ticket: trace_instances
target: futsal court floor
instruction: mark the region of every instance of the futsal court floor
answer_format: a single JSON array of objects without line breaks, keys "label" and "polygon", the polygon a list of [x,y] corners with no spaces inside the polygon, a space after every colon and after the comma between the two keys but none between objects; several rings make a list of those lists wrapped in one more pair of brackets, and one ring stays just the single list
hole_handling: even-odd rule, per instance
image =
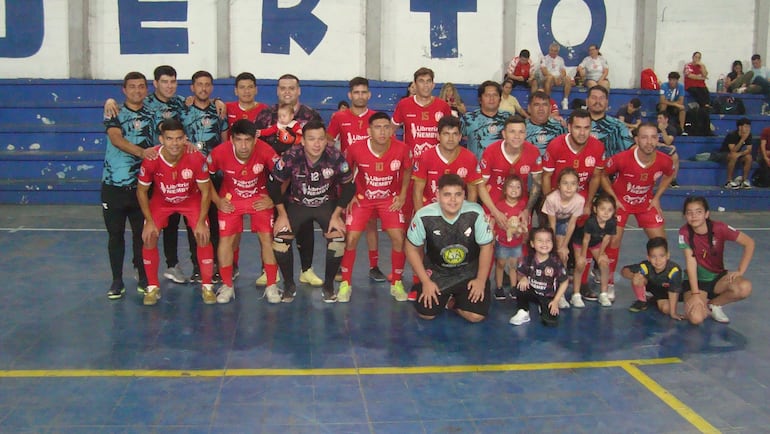
[{"label": "futsal court floor", "polygon": [[[609,309],[589,302],[585,309],[563,310],[558,328],[546,328],[535,320],[518,328],[507,324],[515,305],[494,301],[487,321],[469,325],[449,311],[430,322],[418,319],[411,304],[394,302],[385,283],[377,284],[367,280],[367,253],[361,240],[350,304],[323,304],[319,289],[301,286],[293,304],[268,305],[255,288],[259,249],[255,235],[244,234],[236,299],[228,305],[203,305],[197,287],[163,282],[161,303],[153,307],[142,306],[127,253],[125,277],[127,292],[124,300],[111,301],[106,298],[110,277],[103,223],[98,206],[0,206],[0,433],[624,433],[770,433],[770,335],[767,249],[770,244],[768,213],[714,213],[711,217],[725,221],[753,236],[758,246],[747,276],[755,282],[751,299],[724,308],[731,321],[727,326],[708,319],[700,328],[666,318],[654,309],[634,314],[626,310],[633,300],[629,283],[618,278],[616,303]],[[644,258],[644,233],[629,227],[622,247],[621,265]],[[676,229],[683,223],[679,213],[666,213],[673,260],[684,262],[676,244]],[[390,264],[388,241],[382,233],[381,267],[387,274]],[[180,232],[180,253],[186,273],[191,271],[185,239]],[[322,271],[323,246],[317,233],[315,271]],[[727,265],[736,266],[740,251],[730,245]]]}]

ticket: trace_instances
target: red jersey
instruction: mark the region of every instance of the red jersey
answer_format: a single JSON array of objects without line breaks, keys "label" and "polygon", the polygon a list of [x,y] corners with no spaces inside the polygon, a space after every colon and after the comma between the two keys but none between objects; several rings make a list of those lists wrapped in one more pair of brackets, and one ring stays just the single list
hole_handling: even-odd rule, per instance
[{"label": "red jersey", "polygon": [[553,139],[547,146],[542,162],[544,172],[552,172],[551,183],[552,187],[555,189],[559,174],[563,168],[569,167],[574,168],[578,173],[579,182],[578,191],[583,197],[587,199],[589,182],[593,175],[596,169],[603,169],[604,165],[604,146],[599,140],[592,136],[589,137],[583,149],[578,152],[568,143],[569,134],[564,134]]},{"label": "red jersey", "polygon": [[638,158],[638,146],[611,156],[606,162],[604,172],[608,175],[617,174],[612,186],[614,192],[618,199],[629,213],[641,212],[647,209],[653,196],[653,192],[656,183],[663,175],[672,176],[674,169],[672,160],[668,155],[658,152],[654,152],[654,160],[649,166],[645,167]]},{"label": "red jersey", "polygon": [[201,200],[200,190],[197,184],[209,182],[209,174],[206,168],[206,158],[201,152],[187,153],[183,151],[179,160],[174,164],[167,162],[161,153],[163,146],[158,148],[158,158],[151,160],[146,159],[142,161],[138,178],[139,183],[146,186],[152,185],[153,190],[150,201],[151,208],[156,209],[162,206],[177,206],[196,202]]},{"label": "red jersey", "polygon": [[248,110],[243,110],[238,101],[226,103],[228,125],[231,127],[237,121],[243,119],[247,119],[254,123],[257,116],[263,109],[267,108],[267,105],[263,103],[258,103],[252,108]]},{"label": "red jersey", "polygon": [[[500,226],[499,224],[495,223],[495,239],[498,244],[505,247],[515,247],[523,244],[523,234],[518,234],[513,236],[510,241],[508,240],[506,228]],[[495,205],[499,211],[503,212],[508,218],[515,216],[518,217],[526,207],[526,200],[519,199],[515,205],[511,206],[504,200],[496,201]]]},{"label": "red jersey", "polygon": [[402,185],[404,169],[410,164],[409,152],[406,144],[391,137],[390,147],[381,156],[377,156],[371,148],[368,140],[353,143],[346,153],[346,158],[351,167],[355,170],[355,178],[357,198],[361,201],[372,201],[390,199],[400,193]]},{"label": "red jersey", "polygon": [[478,168],[476,157],[472,152],[465,148],[459,147],[460,152],[453,161],[447,161],[440,153],[438,147],[434,147],[422,155],[420,159],[414,159],[413,178],[425,180],[426,182],[423,194],[423,203],[428,204],[436,200],[436,194],[438,190],[438,180],[443,174],[453,173],[458,175],[464,180],[467,185],[473,185],[481,182],[482,178]]},{"label": "red jersey", "polygon": [[369,137],[368,129],[369,123],[369,119],[375,112],[368,109],[358,116],[354,114],[349,110],[335,113],[331,119],[327,131],[330,136],[336,139],[339,135],[340,141],[340,150],[344,153],[352,143],[362,142],[366,143]]},{"label": "red jersey", "polygon": [[219,197],[225,197],[230,193],[232,200],[257,198],[262,195],[267,195],[266,187],[268,174],[272,171],[279,157],[270,145],[257,138],[253,152],[247,161],[240,161],[235,154],[234,146],[230,140],[214,148],[208,158],[208,169],[211,174],[221,170],[224,176],[219,193]]},{"label": "red jersey", "polygon": [[439,98],[434,97],[431,103],[426,106],[419,105],[416,101],[416,96],[401,99],[397,105],[393,114],[393,122],[399,125],[403,124],[404,128],[404,141],[407,145],[412,153],[412,157],[416,159],[426,150],[435,147],[438,143],[438,122],[442,117],[451,115],[451,109],[447,102]]},{"label": "red jersey", "polygon": [[486,181],[491,199],[495,203],[503,199],[503,183],[506,177],[513,174],[517,176],[522,182],[522,199],[526,202],[528,195],[528,175],[542,173],[542,166],[539,149],[534,145],[525,141],[519,154],[516,158],[504,152],[504,141],[500,140],[491,144],[484,150],[479,165],[482,177]]},{"label": "red jersey", "polygon": [[530,75],[531,68],[531,64],[529,62],[525,63],[517,62],[514,68],[514,76],[520,76],[524,78],[524,80],[528,80]]}]

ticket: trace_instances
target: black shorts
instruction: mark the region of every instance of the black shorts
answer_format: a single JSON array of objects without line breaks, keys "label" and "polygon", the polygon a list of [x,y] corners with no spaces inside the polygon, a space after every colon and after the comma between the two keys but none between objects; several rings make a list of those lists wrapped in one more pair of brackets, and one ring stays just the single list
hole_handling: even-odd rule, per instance
[{"label": "black shorts", "polygon": [[[710,281],[698,281],[698,286],[700,291],[706,292],[709,300],[713,299],[718,295],[714,292],[716,284],[727,274],[727,271],[723,271],[714,279]],[[691,291],[690,285],[688,280],[684,280],[682,283],[683,288],[683,292]]]},{"label": "black shorts", "polygon": [[484,300],[474,303],[469,300],[470,291],[466,288],[471,279],[465,279],[447,288],[440,288],[441,293],[438,297],[438,303],[431,308],[427,308],[418,300],[422,292],[422,284],[418,283],[411,289],[416,290],[418,295],[414,305],[419,314],[425,316],[437,316],[445,307],[451,295],[455,297],[455,308],[487,317],[489,311],[491,299],[490,281],[487,279],[484,290]]},{"label": "black shorts", "polygon": [[[662,300],[668,300],[669,295],[669,291],[661,286],[648,284],[646,287],[646,290],[653,294],[653,300],[657,302],[657,301]],[[684,288],[682,292],[678,293],[678,300],[683,302],[683,296]]]}]

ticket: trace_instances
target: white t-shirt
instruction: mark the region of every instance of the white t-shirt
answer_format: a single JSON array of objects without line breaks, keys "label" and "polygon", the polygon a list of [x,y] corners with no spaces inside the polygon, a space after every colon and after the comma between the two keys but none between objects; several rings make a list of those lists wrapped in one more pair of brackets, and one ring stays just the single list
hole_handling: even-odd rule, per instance
[{"label": "white t-shirt", "polygon": [[562,204],[560,193],[557,189],[547,195],[542,208],[542,212],[547,215],[554,215],[557,220],[561,220],[568,219],[574,215],[579,216],[583,214],[583,210],[585,203],[585,199],[580,194],[575,193],[570,201],[566,204]]},{"label": "white t-shirt", "polygon": [[588,80],[598,81],[601,77],[603,73],[604,69],[608,68],[608,64],[603,56],[599,56],[595,59],[589,56],[588,56],[581,62],[580,66],[585,69],[585,78]]},{"label": "white t-shirt", "polygon": [[545,67],[551,75],[558,77],[561,76],[561,71],[566,68],[564,60],[561,56],[557,56],[554,58],[546,54],[541,58],[540,63],[540,68]]}]

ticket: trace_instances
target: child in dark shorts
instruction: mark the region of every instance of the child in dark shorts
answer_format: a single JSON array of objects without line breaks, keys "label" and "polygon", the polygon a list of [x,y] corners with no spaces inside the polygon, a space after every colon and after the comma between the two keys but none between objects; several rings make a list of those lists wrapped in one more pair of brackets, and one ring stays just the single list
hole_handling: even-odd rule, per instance
[{"label": "child in dark shorts", "polygon": [[670,260],[670,254],[666,238],[656,237],[647,241],[647,260],[638,263],[625,266],[622,270],[622,275],[631,281],[636,300],[628,309],[632,312],[639,312],[647,309],[646,291],[650,292],[659,310],[673,318],[681,321],[683,317],[677,313],[677,304],[682,292],[682,268],[676,263]]}]

